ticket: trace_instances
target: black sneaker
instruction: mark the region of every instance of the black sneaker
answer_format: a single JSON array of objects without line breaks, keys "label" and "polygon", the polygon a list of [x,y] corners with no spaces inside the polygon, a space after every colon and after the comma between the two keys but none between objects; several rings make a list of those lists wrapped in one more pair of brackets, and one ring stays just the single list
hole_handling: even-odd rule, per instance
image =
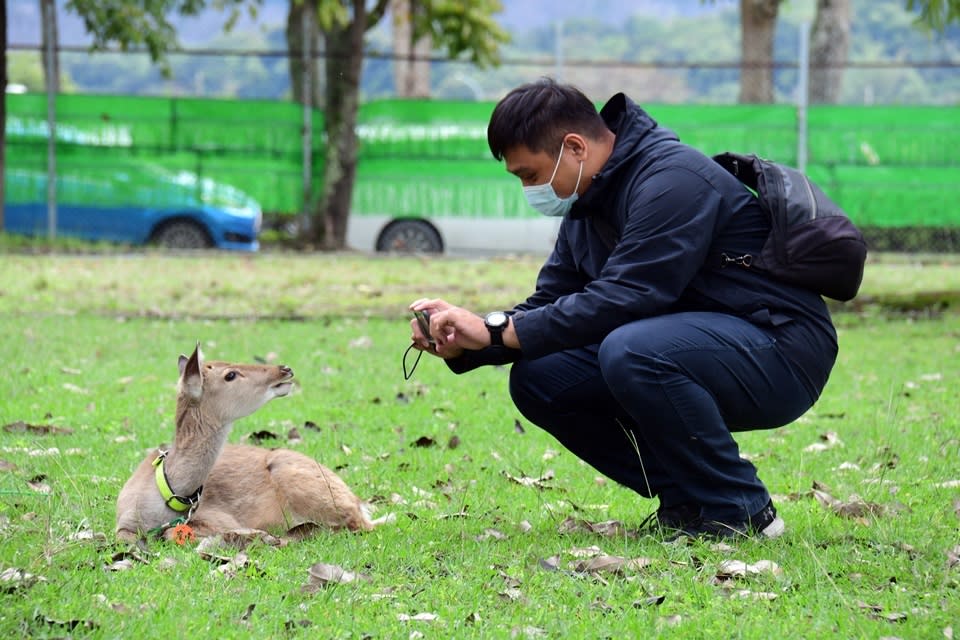
[{"label": "black sneaker", "polygon": [[685,503],[671,506],[662,506],[655,512],[650,514],[641,522],[640,530],[650,533],[674,533],[690,528],[700,526],[702,522],[700,506],[694,503]]},{"label": "black sneaker", "polygon": [[777,538],[785,532],[785,524],[782,518],[778,517],[774,504],[770,501],[760,511],[754,514],[745,522],[730,523],[715,521],[701,521],[698,525],[683,527],[674,540],[681,538],[697,538],[719,540],[728,540],[734,538],[750,538],[758,540],[763,540]]}]

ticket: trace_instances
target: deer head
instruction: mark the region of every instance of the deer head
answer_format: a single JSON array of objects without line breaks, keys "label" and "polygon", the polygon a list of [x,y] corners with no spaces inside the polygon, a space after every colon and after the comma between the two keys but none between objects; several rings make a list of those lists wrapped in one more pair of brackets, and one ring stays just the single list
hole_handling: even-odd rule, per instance
[{"label": "deer head", "polygon": [[198,410],[204,417],[206,422],[213,424],[229,424],[238,419],[248,416],[272,399],[288,395],[292,389],[293,370],[284,365],[236,364],[219,361],[204,361],[199,343],[189,358],[183,355],[179,356],[178,412],[191,409]]}]

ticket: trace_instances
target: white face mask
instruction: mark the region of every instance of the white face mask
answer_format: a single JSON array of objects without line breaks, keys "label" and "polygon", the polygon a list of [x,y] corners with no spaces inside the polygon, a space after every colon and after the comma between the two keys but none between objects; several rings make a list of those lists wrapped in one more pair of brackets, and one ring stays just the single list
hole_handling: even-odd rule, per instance
[{"label": "white face mask", "polygon": [[545,216],[554,217],[561,217],[567,214],[578,197],[577,191],[582,177],[583,161],[580,162],[580,169],[576,185],[572,194],[565,198],[559,197],[553,188],[552,184],[559,167],[563,151],[563,144],[554,171],[547,183],[523,187],[524,193],[530,206]]}]

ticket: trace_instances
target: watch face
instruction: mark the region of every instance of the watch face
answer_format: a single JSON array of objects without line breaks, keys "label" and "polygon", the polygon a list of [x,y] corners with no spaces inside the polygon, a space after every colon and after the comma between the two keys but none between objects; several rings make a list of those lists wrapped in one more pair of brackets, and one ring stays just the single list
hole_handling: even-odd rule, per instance
[{"label": "watch face", "polygon": [[488,313],[485,319],[487,325],[495,328],[500,327],[504,327],[508,321],[508,316],[502,311]]}]

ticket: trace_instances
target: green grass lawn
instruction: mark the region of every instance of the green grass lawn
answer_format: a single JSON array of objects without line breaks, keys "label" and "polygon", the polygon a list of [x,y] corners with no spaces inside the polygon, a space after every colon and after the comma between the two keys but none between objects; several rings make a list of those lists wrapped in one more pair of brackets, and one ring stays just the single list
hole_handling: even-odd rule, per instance
[{"label": "green grass lawn", "polygon": [[[842,352],[828,389],[812,411],[788,427],[740,436],[742,453],[755,461],[789,527],[784,537],[768,543],[666,545],[654,538],[628,535],[656,505],[604,479],[518,415],[508,399],[505,369],[490,368],[455,377],[436,359],[424,358],[410,382],[403,379],[400,360],[409,338],[406,304],[421,295],[442,296],[480,311],[508,307],[528,293],[540,262],[535,259],[474,260],[375,258],[347,255],[286,255],[169,257],[147,253],[128,256],[4,256],[0,278],[0,359],[6,366],[0,424],[0,636],[139,638],[209,635],[227,638],[505,638],[744,637],[942,638],[960,631],[960,398],[960,318],[937,304],[908,313],[887,314],[881,302],[960,292],[960,267],[942,260],[876,262],[868,268],[862,304],[837,313]],[[297,391],[234,425],[233,442],[273,433],[261,445],[291,447],[317,458],[394,521],[366,534],[328,533],[279,548],[256,541],[243,550],[225,546],[206,558],[192,545],[152,542],[144,551],[114,542],[115,495],[149,448],[172,438],[177,359],[199,341],[208,358],[285,363],[296,371]],[[303,590],[316,563],[333,564],[357,575],[357,580]],[[619,534],[595,525],[610,521],[622,522]],[[756,571],[738,578],[735,560]]]}]

